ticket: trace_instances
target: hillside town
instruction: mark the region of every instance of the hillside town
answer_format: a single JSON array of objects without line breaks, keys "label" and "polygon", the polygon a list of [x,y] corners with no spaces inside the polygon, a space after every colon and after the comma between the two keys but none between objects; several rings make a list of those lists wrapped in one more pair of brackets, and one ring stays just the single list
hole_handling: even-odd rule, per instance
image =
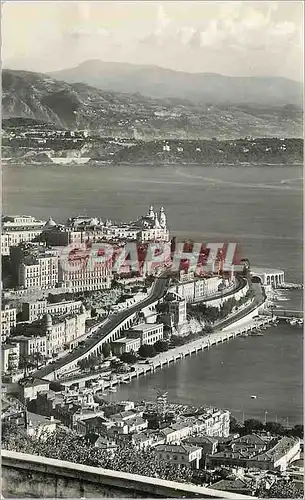
[{"label": "hillside town", "polygon": [[122,135],[116,136],[105,136],[89,129],[84,130],[59,128],[52,124],[24,118],[10,118],[4,120],[2,124],[2,152],[4,164],[33,164],[42,165],[46,164],[73,165],[134,164],[174,164],[178,162],[184,164],[238,164],[246,165],[257,164],[301,164],[303,156],[303,139],[285,137],[281,138],[248,137],[228,140],[210,139],[197,139],[169,138],[143,139],[135,128],[131,137]]},{"label": "hillside town", "polygon": [[[1,324],[2,358],[2,431],[4,448],[66,460],[67,447],[61,448],[60,440],[73,443],[74,452],[68,459],[76,462],[207,486],[211,488],[252,495],[260,491],[265,496],[278,487],[301,490],[303,444],[301,426],[286,428],[277,423],[246,420],[241,423],[235,422],[229,410],[209,407],[199,408],[174,404],[167,393],[157,392],[154,401],[121,401],[115,397],[122,385],[181,359],[248,331],[255,335],[277,320],[268,310],[270,289],[283,283],[284,273],[280,271],[269,285],[253,277],[249,262],[236,254],[230,265],[226,266],[225,248],[205,248],[197,253],[198,266],[192,270],[188,256],[193,255],[194,242],[179,243],[170,234],[165,207],[148,206],[147,213],[125,223],[73,215],[64,223],[58,223],[51,218],[46,221],[23,215],[3,216],[1,242],[3,277]],[[163,250],[163,259],[151,250]],[[244,324],[244,329],[233,327],[238,322]],[[105,259],[105,251],[110,248],[112,254]],[[179,267],[173,268],[178,257]]]}]

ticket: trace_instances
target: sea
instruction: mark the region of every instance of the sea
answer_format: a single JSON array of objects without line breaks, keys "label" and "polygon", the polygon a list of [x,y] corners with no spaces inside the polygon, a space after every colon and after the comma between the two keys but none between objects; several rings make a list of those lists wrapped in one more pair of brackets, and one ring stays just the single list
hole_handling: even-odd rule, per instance
[{"label": "sea", "polygon": [[[183,239],[191,239],[205,243],[222,241],[238,243],[243,257],[248,258],[252,266],[284,269],[286,282],[302,283],[303,279],[302,232],[302,166],[223,166],[179,165],[157,166],[63,165],[3,166],[3,213],[32,215],[44,220],[51,217],[59,223],[74,215],[86,215],[114,221],[130,221],[146,214],[151,204],[157,209],[164,206],[171,235]],[[182,404],[206,405],[229,409],[237,419],[256,418],[263,420],[275,420],[289,426],[303,422],[303,329],[282,322],[278,327],[266,329],[263,336],[239,338],[177,363],[156,373],[134,381],[107,396],[112,399],[155,400],[158,391],[168,391],[168,400]],[[298,290],[282,291],[277,305],[282,308],[298,310],[302,308],[302,292]]]}]

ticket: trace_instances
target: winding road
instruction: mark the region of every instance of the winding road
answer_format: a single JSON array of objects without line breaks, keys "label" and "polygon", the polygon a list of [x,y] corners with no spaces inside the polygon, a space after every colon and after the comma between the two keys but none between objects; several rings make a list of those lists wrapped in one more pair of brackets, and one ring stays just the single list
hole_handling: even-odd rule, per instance
[{"label": "winding road", "polygon": [[66,356],[57,361],[53,362],[42,368],[32,373],[31,376],[37,378],[43,378],[47,376],[68,364],[76,360],[85,354],[90,352],[104,338],[110,334],[112,330],[116,328],[125,320],[134,313],[139,311],[160,299],[166,294],[169,284],[169,279],[165,273],[155,279],[153,284],[151,293],[145,300],[138,303],[124,311],[120,312],[109,318],[107,322],[103,324],[100,329],[85,341],[85,345],[80,346]]}]

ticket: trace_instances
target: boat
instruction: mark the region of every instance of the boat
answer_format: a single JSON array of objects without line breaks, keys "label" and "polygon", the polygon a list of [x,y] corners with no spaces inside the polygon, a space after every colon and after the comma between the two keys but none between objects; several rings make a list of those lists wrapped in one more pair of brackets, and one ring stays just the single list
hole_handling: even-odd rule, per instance
[{"label": "boat", "polygon": [[290,325],[294,326],[295,325],[299,322],[298,321],[296,318],[291,318],[293,319],[289,320]]},{"label": "boat", "polygon": [[108,388],[109,392],[115,392],[118,390],[115,388],[109,388],[109,390]]},{"label": "boat", "polygon": [[128,384],[131,382],[128,380],[123,380],[122,383],[124,384]]},{"label": "boat", "polygon": [[251,395],[252,400],[253,399],[257,399],[257,396],[255,395]]}]

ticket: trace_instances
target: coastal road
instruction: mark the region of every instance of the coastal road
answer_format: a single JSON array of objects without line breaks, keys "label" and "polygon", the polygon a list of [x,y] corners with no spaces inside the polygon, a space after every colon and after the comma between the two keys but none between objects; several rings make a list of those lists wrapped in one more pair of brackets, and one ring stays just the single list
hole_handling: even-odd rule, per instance
[{"label": "coastal road", "polygon": [[235,323],[239,320],[251,313],[251,312],[264,303],[264,298],[261,286],[257,283],[252,283],[252,286],[255,292],[255,297],[253,302],[248,306],[236,313],[236,314],[218,322],[214,327],[216,330],[223,329]]},{"label": "coastal road", "polygon": [[32,377],[42,378],[63,367],[69,363],[76,360],[93,349],[101,340],[110,334],[112,330],[119,326],[123,321],[136,312],[140,311],[154,302],[160,299],[166,294],[169,284],[169,279],[165,273],[156,278],[153,284],[151,293],[145,300],[140,302],[129,308],[110,317],[108,320],[99,330],[86,340],[85,345],[77,348],[66,356],[36,371],[31,374]]}]

